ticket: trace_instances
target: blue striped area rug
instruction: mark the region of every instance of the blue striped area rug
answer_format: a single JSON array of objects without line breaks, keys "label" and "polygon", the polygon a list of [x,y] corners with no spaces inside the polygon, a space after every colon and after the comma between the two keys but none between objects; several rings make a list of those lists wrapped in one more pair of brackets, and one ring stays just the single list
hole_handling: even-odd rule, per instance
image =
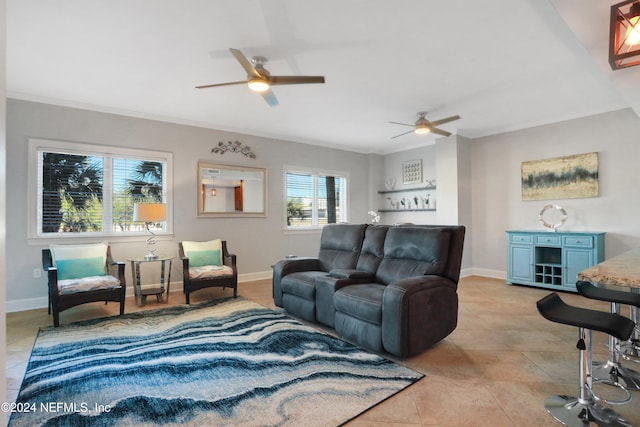
[{"label": "blue striped area rug", "polygon": [[239,297],[202,305],[179,306],[75,323],[41,330],[36,340],[15,407],[10,419],[10,426],[231,426],[331,426],[340,425],[419,380],[423,375],[303,324],[285,315]]}]

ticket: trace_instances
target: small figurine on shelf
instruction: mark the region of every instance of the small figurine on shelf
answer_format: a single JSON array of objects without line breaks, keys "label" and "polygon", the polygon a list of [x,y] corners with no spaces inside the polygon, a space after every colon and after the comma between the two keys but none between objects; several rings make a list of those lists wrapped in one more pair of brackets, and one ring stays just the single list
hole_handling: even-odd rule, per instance
[{"label": "small figurine on shelf", "polygon": [[400,203],[403,209],[406,208],[405,198],[403,197],[400,201]]},{"label": "small figurine on shelf", "polygon": [[424,207],[427,209],[429,209],[430,201],[429,202],[430,195],[428,192],[426,196],[423,200]]},{"label": "small figurine on shelf", "polygon": [[414,199],[415,208],[418,209],[419,207],[418,200],[419,200],[417,196],[414,195],[413,201]]},{"label": "small figurine on shelf", "polygon": [[385,198],[388,200],[389,200],[391,207],[391,209],[394,209],[394,204],[393,200],[389,197]]},{"label": "small figurine on shelf", "polygon": [[394,189],[396,181],[395,182],[395,178],[390,178],[386,180],[385,181],[385,188],[389,191]]}]

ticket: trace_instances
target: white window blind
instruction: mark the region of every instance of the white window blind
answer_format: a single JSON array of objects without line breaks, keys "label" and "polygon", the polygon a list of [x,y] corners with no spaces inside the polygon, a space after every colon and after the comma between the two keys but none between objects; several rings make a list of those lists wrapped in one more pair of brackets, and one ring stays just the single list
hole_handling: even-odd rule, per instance
[{"label": "white window blind", "polygon": [[[37,207],[29,222],[36,225],[30,228],[30,238],[93,235],[116,235],[139,234],[145,231],[144,224],[133,222],[133,204],[139,202],[157,202],[170,203],[169,181],[172,158],[171,154],[152,151],[125,149],[53,141],[29,140],[30,169],[35,169],[30,177],[38,176],[32,185]],[[155,232],[167,232],[171,221],[151,225]]]},{"label": "white window blind", "polygon": [[287,228],[291,229],[310,228],[317,228],[330,223],[347,222],[346,192],[347,180],[346,176],[330,173],[286,170],[286,210]]}]

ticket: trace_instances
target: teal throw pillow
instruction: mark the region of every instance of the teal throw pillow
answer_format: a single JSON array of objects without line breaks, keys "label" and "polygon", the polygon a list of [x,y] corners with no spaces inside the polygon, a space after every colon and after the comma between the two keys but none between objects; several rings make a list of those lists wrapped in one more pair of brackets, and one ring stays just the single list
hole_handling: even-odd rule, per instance
[{"label": "teal throw pillow", "polygon": [[101,256],[94,258],[85,258],[75,259],[57,260],[56,265],[58,272],[58,280],[74,279],[93,276],[101,276],[105,275],[105,267],[104,260]]},{"label": "teal throw pillow", "polygon": [[192,251],[188,252],[189,264],[190,267],[198,267],[214,265],[215,266],[221,266],[221,250],[203,250],[201,251]]}]

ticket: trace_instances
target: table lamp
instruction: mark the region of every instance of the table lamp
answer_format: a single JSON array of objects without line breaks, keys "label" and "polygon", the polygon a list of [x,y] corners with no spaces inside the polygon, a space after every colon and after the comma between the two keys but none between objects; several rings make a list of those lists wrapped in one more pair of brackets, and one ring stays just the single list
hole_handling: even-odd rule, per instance
[{"label": "table lamp", "polygon": [[166,219],[166,205],[162,203],[134,203],[134,216],[133,221],[138,222],[145,222],[146,229],[150,236],[147,240],[147,243],[145,259],[150,260],[157,259],[158,255],[155,253],[156,249],[156,235],[150,230],[150,224],[165,221]]}]

